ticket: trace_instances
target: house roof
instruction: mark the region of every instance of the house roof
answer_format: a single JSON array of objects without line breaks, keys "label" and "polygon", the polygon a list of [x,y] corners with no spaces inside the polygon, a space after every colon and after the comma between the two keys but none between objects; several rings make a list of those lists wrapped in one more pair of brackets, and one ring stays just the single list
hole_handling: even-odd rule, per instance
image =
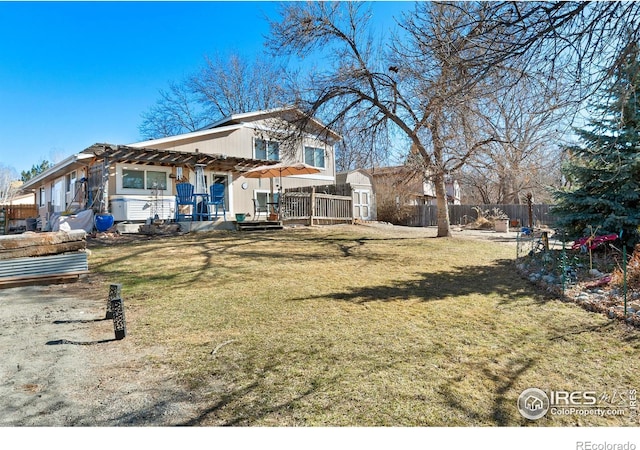
[{"label": "house roof", "polygon": [[91,156],[80,153],[70,156],[27,181],[19,189],[24,192],[36,186],[44,180],[57,178],[62,176],[74,169],[87,166],[89,163]]},{"label": "house roof", "polygon": [[202,129],[210,129],[219,127],[224,125],[235,124],[239,124],[276,117],[285,117],[287,114],[296,113],[302,114],[299,109],[292,107],[283,107],[281,108],[277,108],[243,113],[233,114],[216,121],[203,127]]},{"label": "house roof", "polygon": [[222,126],[237,125],[241,125],[246,123],[278,117],[293,122],[304,117],[309,119],[309,123],[312,127],[325,132],[329,138],[340,141],[341,137],[339,134],[328,128],[319,120],[313,117],[309,117],[297,107],[289,106],[284,107],[245,113],[233,114],[212,123],[202,128],[201,130],[211,130]]},{"label": "house roof", "polygon": [[[202,137],[225,133],[239,129],[247,125],[247,123],[266,119],[279,117],[292,122],[302,117],[305,117],[304,113],[298,109],[293,107],[284,107],[272,109],[238,114],[233,114],[210,124],[196,131],[155,139],[129,144],[130,147],[151,147],[184,141]],[[328,128],[321,122],[314,118],[310,118],[309,123],[318,131],[326,133],[328,138],[335,140],[340,140],[341,136]]]},{"label": "house roof", "polygon": [[135,147],[140,148],[149,147],[188,140],[195,138],[204,137],[219,134],[223,134],[241,128],[243,124],[236,124],[232,125],[210,129],[211,128],[202,129],[192,132],[171,136],[128,144],[129,147]]}]

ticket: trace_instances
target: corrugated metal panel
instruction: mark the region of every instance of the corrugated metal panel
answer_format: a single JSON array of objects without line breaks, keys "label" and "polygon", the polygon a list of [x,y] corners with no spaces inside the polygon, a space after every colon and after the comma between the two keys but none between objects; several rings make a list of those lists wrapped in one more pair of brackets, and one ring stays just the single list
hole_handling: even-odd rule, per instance
[{"label": "corrugated metal panel", "polygon": [[88,272],[88,261],[86,252],[75,252],[48,256],[18,258],[0,261],[0,278],[41,276],[46,275],[60,275],[70,273]]}]

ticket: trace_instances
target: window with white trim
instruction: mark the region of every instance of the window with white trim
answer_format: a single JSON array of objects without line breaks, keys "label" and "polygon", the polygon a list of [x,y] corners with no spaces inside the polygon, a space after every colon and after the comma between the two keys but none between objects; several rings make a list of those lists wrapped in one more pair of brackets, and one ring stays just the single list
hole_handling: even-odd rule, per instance
[{"label": "window with white trim", "polygon": [[41,206],[41,207],[46,205],[46,192],[45,187],[40,187],[39,192],[39,206]]},{"label": "window with white trim", "polygon": [[123,168],[122,171],[122,189],[145,189],[149,190],[154,189],[167,190],[167,173],[163,171],[133,169]]},{"label": "window with white trim", "polygon": [[254,141],[254,155],[255,159],[268,160],[280,160],[279,151],[279,142],[275,141],[270,141],[262,139],[256,138]]},{"label": "window with white trim", "polygon": [[309,165],[320,168],[325,168],[325,152],[323,148],[304,146],[304,162]]},{"label": "window with white trim", "polygon": [[77,173],[76,171],[72,171],[72,172],[66,175],[65,179],[66,193],[74,193],[76,181],[77,181]]}]

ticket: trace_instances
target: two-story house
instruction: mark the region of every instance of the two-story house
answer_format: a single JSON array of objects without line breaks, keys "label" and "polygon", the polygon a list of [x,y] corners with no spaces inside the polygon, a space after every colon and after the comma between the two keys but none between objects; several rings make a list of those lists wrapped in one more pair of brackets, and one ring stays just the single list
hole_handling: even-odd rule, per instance
[{"label": "two-story house", "polygon": [[[294,107],[269,110],[233,115],[218,121],[198,131],[125,145],[95,144],[76,154],[72,155],[24,184],[21,190],[34,192],[43,229],[60,215],[86,210],[112,213],[116,222],[143,222],[150,218],[171,219],[175,217],[176,184],[186,181],[196,185],[196,172],[207,184],[220,183],[225,186],[225,201],[228,214],[253,212],[253,199],[259,199],[263,204],[273,192],[271,182],[286,184],[285,188],[335,183],[335,168],[334,145],[341,137],[317,120],[307,117]],[[289,177],[284,181],[247,178],[242,173],[261,165],[278,162],[304,162],[319,169],[319,173]],[[302,119],[304,124],[303,132],[298,135],[294,130]]]}]

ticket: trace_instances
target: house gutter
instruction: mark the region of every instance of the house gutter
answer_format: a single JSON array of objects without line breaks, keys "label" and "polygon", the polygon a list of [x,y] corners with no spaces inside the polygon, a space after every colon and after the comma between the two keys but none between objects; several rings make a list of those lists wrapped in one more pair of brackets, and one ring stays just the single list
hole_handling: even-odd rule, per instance
[{"label": "house gutter", "polygon": [[43,182],[58,178],[67,172],[70,167],[83,167],[88,165],[87,163],[83,163],[82,160],[92,158],[92,155],[80,153],[72,155],[64,160],[41,173],[26,182],[20,187],[20,191],[25,192],[33,192],[36,186]]}]

